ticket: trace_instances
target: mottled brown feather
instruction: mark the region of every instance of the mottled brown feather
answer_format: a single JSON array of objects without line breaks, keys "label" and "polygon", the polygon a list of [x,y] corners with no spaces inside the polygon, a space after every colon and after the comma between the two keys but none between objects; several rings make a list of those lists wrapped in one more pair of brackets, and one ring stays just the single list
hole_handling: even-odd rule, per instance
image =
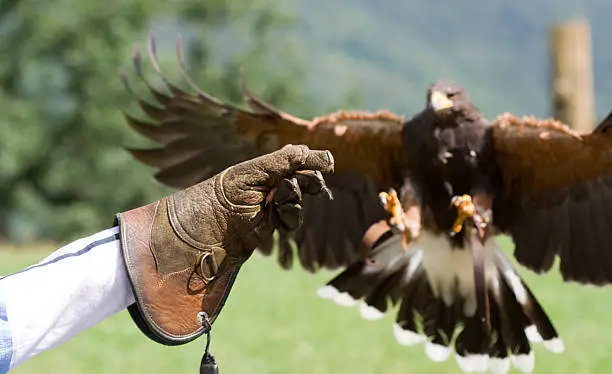
[{"label": "mottled brown feather", "polygon": [[506,191],[510,191],[512,183],[520,182],[523,193],[527,196],[535,196],[579,182],[597,178],[603,174],[612,171],[612,134],[596,132],[580,133],[573,130],[563,123],[550,119],[537,119],[533,117],[517,117],[505,112],[495,120],[492,129],[493,145],[498,165],[503,177]]},{"label": "mottled brown feather", "polygon": [[496,226],[512,236],[515,243],[515,256],[521,264],[538,273],[550,270],[557,255],[560,260],[560,270],[564,280],[599,285],[612,284],[612,213],[612,159],[612,133],[606,132],[610,124],[610,115],[592,132],[576,132],[560,122],[549,119],[540,120],[532,117],[519,118],[506,113],[497,118],[491,129],[493,152],[500,176],[500,192],[496,199],[494,213]]}]

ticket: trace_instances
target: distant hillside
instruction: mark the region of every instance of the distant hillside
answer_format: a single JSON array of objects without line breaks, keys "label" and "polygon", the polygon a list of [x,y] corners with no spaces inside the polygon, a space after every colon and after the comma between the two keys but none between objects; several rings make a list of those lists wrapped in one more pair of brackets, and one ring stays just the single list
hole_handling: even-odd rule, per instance
[{"label": "distant hillside", "polygon": [[547,31],[553,23],[573,17],[586,16],[593,24],[597,102],[597,114],[602,117],[612,106],[612,45],[608,39],[610,32],[607,18],[612,12],[612,2],[601,0],[584,1],[574,0],[543,0],[536,3],[525,0],[516,0],[511,2],[470,0],[452,2],[436,0],[424,1],[376,0],[294,0],[293,8],[299,19],[299,28],[295,37],[302,48],[301,55],[308,72],[308,83],[313,95],[327,108],[334,108],[348,89],[356,89],[362,94],[363,104],[368,109],[388,108],[408,115],[423,104],[425,86],[437,78],[454,78],[466,87],[479,107],[490,117],[505,110],[541,116],[549,115]]}]

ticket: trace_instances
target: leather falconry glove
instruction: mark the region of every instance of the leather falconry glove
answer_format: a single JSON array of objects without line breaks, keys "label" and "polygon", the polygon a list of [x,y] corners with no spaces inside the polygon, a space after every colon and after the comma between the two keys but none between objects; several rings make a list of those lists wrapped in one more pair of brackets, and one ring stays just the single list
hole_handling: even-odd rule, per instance
[{"label": "leather falconry glove", "polygon": [[334,162],[330,152],[313,150],[301,145],[289,145],[279,150],[235,165],[204,181],[147,205],[116,215],[115,225],[119,225],[124,258],[137,302],[128,308],[130,314],[143,333],[156,342],[167,345],[178,345],[190,342],[206,332],[198,318],[198,312],[206,312],[211,324],[219,314],[231,289],[239,269],[261,243],[270,237],[277,228],[292,231],[300,227],[302,220],[301,193],[316,194],[328,192],[321,173],[333,172]]}]

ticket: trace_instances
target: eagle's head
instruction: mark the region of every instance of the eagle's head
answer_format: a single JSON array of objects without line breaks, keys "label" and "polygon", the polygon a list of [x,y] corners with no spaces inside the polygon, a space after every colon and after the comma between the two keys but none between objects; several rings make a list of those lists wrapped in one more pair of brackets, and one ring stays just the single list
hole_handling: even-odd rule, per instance
[{"label": "eagle's head", "polygon": [[432,111],[436,116],[446,116],[463,112],[463,111],[472,109],[473,107],[468,94],[466,90],[456,82],[450,81],[444,81],[440,80],[430,85],[427,91],[427,108]]}]

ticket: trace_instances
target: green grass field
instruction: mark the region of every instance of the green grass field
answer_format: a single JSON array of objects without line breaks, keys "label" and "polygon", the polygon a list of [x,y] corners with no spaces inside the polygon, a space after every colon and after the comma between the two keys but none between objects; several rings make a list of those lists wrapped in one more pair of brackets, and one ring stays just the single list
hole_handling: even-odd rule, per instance
[{"label": "green grass field", "polygon": [[[296,268],[293,272],[282,271],[272,259],[255,255],[242,270],[222,314],[213,327],[213,353],[219,362],[221,374],[292,374],[429,373],[460,373],[453,358],[444,363],[431,363],[424,354],[422,346],[402,347],[395,343],[391,328],[393,316],[375,322],[362,320],[357,308],[345,308],[317,298],[315,290],[333,275],[326,272],[313,276]],[[81,374],[86,373],[197,373],[205,339],[200,339],[184,346],[164,347],[146,339],[132,323],[126,311],[122,312],[83,333],[55,350],[45,352],[15,370],[14,374],[43,373]],[[536,373],[578,374],[585,373],[607,373],[612,371],[612,297],[611,291],[562,283],[556,272],[540,277],[521,271],[565,340],[566,352],[560,355],[551,353],[541,346],[536,347]],[[3,248],[0,252],[0,273],[4,274],[18,270],[43,258],[50,249],[32,250]]]}]

